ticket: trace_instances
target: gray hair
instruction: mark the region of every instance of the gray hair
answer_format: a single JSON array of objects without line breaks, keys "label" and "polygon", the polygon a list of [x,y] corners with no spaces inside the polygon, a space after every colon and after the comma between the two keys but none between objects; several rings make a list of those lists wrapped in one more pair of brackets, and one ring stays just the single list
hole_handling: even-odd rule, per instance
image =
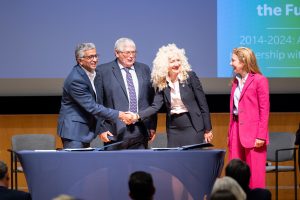
[{"label": "gray hair", "polygon": [[124,51],[124,47],[125,45],[129,45],[134,46],[135,49],[136,47],[136,46],[133,40],[129,38],[119,38],[115,43],[115,50],[123,52],[121,51]]},{"label": "gray hair", "polygon": [[241,187],[233,178],[227,176],[223,176],[225,177],[219,178],[217,179],[213,186],[211,194],[212,195],[217,192],[221,190],[226,190],[231,192],[236,198],[236,199],[241,200],[246,200],[246,195],[242,188]]},{"label": "gray hair", "polygon": [[6,176],[8,169],[7,165],[2,161],[0,161],[0,180],[4,178]]},{"label": "gray hair", "polygon": [[85,57],[84,56],[84,52],[88,50],[95,49],[96,49],[96,48],[95,44],[91,43],[80,43],[82,44],[78,44],[76,47],[75,52],[75,57],[76,59],[81,58]]}]

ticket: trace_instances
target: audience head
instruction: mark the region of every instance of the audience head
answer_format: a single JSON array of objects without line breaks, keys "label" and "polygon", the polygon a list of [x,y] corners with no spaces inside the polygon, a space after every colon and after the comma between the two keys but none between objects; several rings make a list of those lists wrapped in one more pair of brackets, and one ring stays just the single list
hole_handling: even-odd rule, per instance
[{"label": "audience head", "polygon": [[52,199],[53,200],[77,200],[77,199],[69,195],[63,194],[60,195]]},{"label": "audience head", "polygon": [[1,186],[8,187],[9,185],[9,181],[8,168],[6,164],[2,161],[0,159],[0,184]]},{"label": "audience head", "polygon": [[233,178],[225,176],[226,177],[218,178],[214,184],[211,194],[211,200],[223,199],[234,200],[244,200],[246,199],[246,195],[242,188],[240,186]]},{"label": "audience head", "polygon": [[210,200],[238,200],[236,196],[232,193],[232,191],[225,189],[227,190],[223,189],[225,190],[218,190],[211,194],[213,195],[210,196]]},{"label": "audience head", "polygon": [[153,182],[153,180],[151,174],[148,173],[143,171],[137,171],[135,172],[134,172],[130,175],[128,184],[129,186],[129,196],[134,200],[152,200],[155,192],[155,188]]},{"label": "audience head", "polygon": [[225,175],[231,177],[236,180],[246,193],[248,189],[249,191],[249,186],[250,178],[251,174],[250,169],[246,162],[243,161],[239,159],[232,159],[227,165],[225,169]]}]

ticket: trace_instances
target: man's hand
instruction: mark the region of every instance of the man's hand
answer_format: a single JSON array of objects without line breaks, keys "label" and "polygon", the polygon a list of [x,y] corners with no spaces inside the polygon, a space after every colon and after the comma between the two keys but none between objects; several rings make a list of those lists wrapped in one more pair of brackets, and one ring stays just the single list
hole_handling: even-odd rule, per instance
[{"label": "man's hand", "polygon": [[128,111],[126,112],[121,112],[119,113],[119,117],[121,121],[128,125],[135,123],[138,119],[139,118],[138,114],[136,114]]},{"label": "man's hand", "polygon": [[124,112],[120,111],[119,114],[119,119],[123,122],[128,125],[131,124],[132,124],[134,116],[132,113],[128,112]]}]

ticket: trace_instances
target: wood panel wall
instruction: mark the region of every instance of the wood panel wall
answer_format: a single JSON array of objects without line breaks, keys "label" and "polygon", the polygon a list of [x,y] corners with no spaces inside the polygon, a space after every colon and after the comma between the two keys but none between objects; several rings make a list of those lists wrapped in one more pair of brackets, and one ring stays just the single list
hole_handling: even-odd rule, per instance
[{"label": "wood panel wall", "polygon": [[[39,115],[31,114],[29,115],[0,115],[0,159],[5,161],[9,166],[10,162],[9,157],[10,155],[7,150],[11,147],[11,137],[16,134],[33,133],[47,133],[55,135],[57,140],[57,147],[61,149],[62,145],[60,139],[56,135],[57,120],[58,114],[43,114]],[[270,115],[269,128],[271,132],[277,132],[282,131],[295,133],[299,126],[300,120],[300,112],[293,112],[285,113],[279,112],[281,113],[271,113]],[[211,116],[213,126],[214,138],[213,143],[216,148],[227,149],[227,134],[229,119],[229,113],[212,113]],[[280,181],[281,185],[289,187],[293,187],[293,179],[291,173],[286,173],[286,175],[280,177]],[[165,133],[165,114],[159,114],[157,133]],[[275,180],[273,174],[267,174],[267,185],[270,189],[274,187]],[[22,176],[19,183],[19,188],[26,188],[26,181]],[[226,155],[225,164],[227,163],[227,157]]]}]

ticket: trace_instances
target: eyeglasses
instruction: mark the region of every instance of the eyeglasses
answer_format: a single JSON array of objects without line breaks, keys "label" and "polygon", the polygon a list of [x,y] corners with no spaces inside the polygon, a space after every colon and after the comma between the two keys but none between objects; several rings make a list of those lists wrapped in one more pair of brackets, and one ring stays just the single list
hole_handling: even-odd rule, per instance
[{"label": "eyeglasses", "polygon": [[86,60],[91,60],[95,58],[96,59],[100,58],[99,57],[99,55],[97,54],[93,55],[85,56],[82,57],[88,59]]},{"label": "eyeglasses", "polygon": [[127,56],[131,55],[135,56],[137,53],[137,51],[120,51],[118,52],[122,53]]}]

